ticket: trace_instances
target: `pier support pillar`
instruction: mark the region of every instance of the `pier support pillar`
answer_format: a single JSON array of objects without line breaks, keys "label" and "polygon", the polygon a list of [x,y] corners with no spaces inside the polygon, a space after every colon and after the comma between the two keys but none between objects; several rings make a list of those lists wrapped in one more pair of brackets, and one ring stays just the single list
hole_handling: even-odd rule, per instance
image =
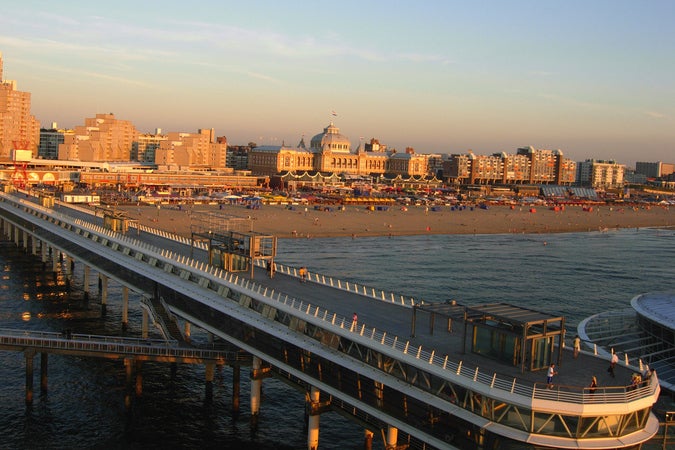
[{"label": "pier support pillar", "polygon": [[131,408],[131,387],[133,367],[133,363],[134,363],[133,359],[127,358],[124,359],[125,373],[125,398],[124,402],[126,410],[129,411]]},{"label": "pier support pillar", "polygon": [[251,386],[250,399],[251,419],[254,424],[257,423],[260,407],[262,384],[262,360],[258,357],[254,356],[252,361]]},{"label": "pier support pillar", "polygon": [[367,429],[366,429],[364,433],[364,450],[372,450],[372,445],[374,434],[373,432]]},{"label": "pier support pillar", "polygon": [[32,236],[31,243],[31,254],[34,255],[34,256],[38,254],[37,252],[37,248],[38,240],[36,236]]},{"label": "pier support pillar", "polygon": [[205,403],[210,404],[213,399],[213,384],[215,372],[215,362],[207,362],[205,365]]},{"label": "pier support pillar", "polygon": [[241,368],[239,364],[234,364],[232,370],[233,370],[232,375],[232,412],[235,418],[239,415],[240,409],[240,374]]},{"label": "pier support pillar", "polygon": [[191,332],[191,325],[189,322],[185,322],[184,331],[185,340],[188,342],[190,342]]},{"label": "pier support pillar", "polygon": [[54,249],[52,251],[52,271],[56,277],[59,267],[59,259],[60,253],[58,250]]},{"label": "pier support pillar", "polygon": [[83,275],[83,286],[84,294],[85,298],[88,298],[89,293],[90,275],[91,270],[90,266],[86,265],[84,266]]},{"label": "pier support pillar", "polygon": [[393,449],[397,448],[398,433],[398,429],[397,428],[390,425],[387,427],[386,441],[385,443],[386,449]]},{"label": "pier support pillar", "polygon": [[320,398],[320,392],[316,387],[312,386],[310,389],[309,398],[309,403],[308,407],[309,411],[307,428],[308,428],[307,442],[308,446],[308,450],[318,450],[319,436],[319,429],[320,413],[317,408]]},{"label": "pier support pillar", "polygon": [[125,331],[128,326],[128,318],[129,296],[129,289],[127,286],[123,286],[122,289],[122,327]]},{"label": "pier support pillar", "polygon": [[142,361],[140,360],[136,360],[135,363],[136,370],[136,374],[135,393],[137,397],[141,397],[142,396],[143,388],[143,380],[142,365]]},{"label": "pier support pillar", "polygon": [[41,376],[40,381],[41,379],[40,385],[41,393],[45,394],[48,389],[48,353],[40,353],[40,366]]},{"label": "pier support pillar", "polygon": [[65,266],[65,273],[67,277],[71,277],[73,273],[74,265],[74,261],[72,257],[67,255],[66,254],[64,268]]},{"label": "pier support pillar", "polygon": [[28,250],[28,233],[26,232],[22,232],[23,249],[26,251]]},{"label": "pier support pillar", "polygon": [[34,371],[33,359],[35,354],[35,350],[27,350],[24,352],[25,356],[26,369],[25,392],[25,401],[27,405],[32,405],[33,399],[33,369]]},{"label": "pier support pillar", "polygon": [[142,321],[141,334],[142,338],[148,338],[149,316],[149,314],[147,310],[143,308],[142,311]]},{"label": "pier support pillar", "polygon": [[102,311],[105,312],[107,306],[108,286],[108,277],[102,274],[99,274],[99,283],[101,303],[102,307]]},{"label": "pier support pillar", "polygon": [[13,230],[13,239],[16,246],[19,247],[20,231],[19,227],[17,227],[15,226]]},{"label": "pier support pillar", "polygon": [[41,249],[42,263],[45,264],[48,260],[48,245],[45,243],[47,242],[42,241],[41,244]]}]

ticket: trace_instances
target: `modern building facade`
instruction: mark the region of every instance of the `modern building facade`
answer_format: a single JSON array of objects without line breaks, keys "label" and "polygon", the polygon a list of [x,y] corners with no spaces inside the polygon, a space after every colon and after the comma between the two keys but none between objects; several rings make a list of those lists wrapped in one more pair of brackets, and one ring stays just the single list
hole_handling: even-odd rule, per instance
[{"label": "modern building facade", "polygon": [[53,160],[58,159],[58,152],[60,144],[64,143],[66,133],[73,134],[72,130],[64,130],[58,129],[56,123],[53,123],[51,128],[47,129],[43,128],[40,129],[40,136],[37,157],[41,159],[51,159]]},{"label": "modern building facade", "polygon": [[169,136],[162,134],[162,129],[157,129],[154,134],[144,133],[138,135],[138,140],[132,143],[131,156],[131,161],[155,163],[156,153],[161,146],[161,142],[167,140]]},{"label": "modern building facade", "polygon": [[602,160],[588,159],[578,164],[578,176],[577,183],[581,186],[591,187],[595,189],[615,189],[622,188],[624,184],[624,180],[625,166],[620,164],[613,160]]},{"label": "modern building facade", "polygon": [[2,55],[0,51],[0,159],[12,159],[13,149],[30,151],[32,157],[36,156],[40,135],[39,121],[31,114],[31,93],[18,91],[16,81],[3,79],[3,62]]},{"label": "modern building facade", "polygon": [[536,149],[530,146],[518,148],[516,154],[508,154],[504,152],[491,155],[477,155],[470,151],[464,154],[456,154],[450,155],[443,165],[444,178],[455,184],[548,184],[569,185],[575,182],[576,168],[576,163],[570,159],[564,158],[562,151],[556,150]]},{"label": "modern building facade", "polygon": [[226,168],[227,154],[227,143],[216,142],[213,129],[201,129],[196,133],[171,132],[167,135],[167,139],[160,142],[155,154],[155,163],[160,169],[177,170],[188,170],[209,169],[218,170]]},{"label": "modern building facade", "polygon": [[114,114],[96,114],[95,118],[85,118],[85,125],[75,127],[72,134],[65,134],[64,143],[59,145],[58,159],[64,160],[87,161],[126,162],[131,160],[132,143],[138,141],[139,133],[130,121],[116,119]]},{"label": "modern building facade", "polygon": [[636,162],[635,173],[644,175],[648,178],[658,178],[665,177],[671,174],[675,173],[675,164],[667,163],[660,162]]}]

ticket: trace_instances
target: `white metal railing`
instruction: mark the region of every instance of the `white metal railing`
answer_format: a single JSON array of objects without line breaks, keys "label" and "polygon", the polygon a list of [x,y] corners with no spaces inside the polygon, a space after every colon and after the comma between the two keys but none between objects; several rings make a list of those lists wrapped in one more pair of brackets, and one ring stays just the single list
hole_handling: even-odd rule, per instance
[{"label": "white metal railing", "polygon": [[39,331],[30,331],[0,328],[0,345],[14,345],[39,348],[67,350],[79,350],[93,352],[110,352],[126,354],[161,356],[172,356],[186,358],[200,358],[215,359],[222,358],[226,353],[228,357],[235,356],[237,352],[229,352],[193,347],[181,347],[175,339],[170,341],[162,340],[120,337],[82,334],[76,334]]},{"label": "white metal railing", "polygon": [[[374,299],[411,308],[415,305],[415,300],[411,297],[407,298],[402,295],[397,295],[392,292],[387,292],[355,283],[352,283],[321,274],[308,271],[306,275],[308,281],[314,283],[360,295]],[[299,268],[281,264],[274,262],[274,272],[280,273],[300,279]],[[254,263],[261,268],[264,264],[261,260]]]},{"label": "white metal railing", "polygon": [[[535,385],[520,382],[514,377],[504,378],[496,373],[481,372],[479,367],[466,367],[462,361],[457,362],[436,355],[434,350],[428,350],[380,330],[364,325],[355,325],[351,319],[277,292],[270,288],[234,274],[187,257],[163,250],[104,228],[75,218],[77,226],[88,229],[91,233],[90,238],[94,236],[103,237],[131,246],[142,249],[145,254],[149,252],[168,263],[194,273],[201,272],[201,276],[208,276],[216,283],[224,282],[255,295],[268,303],[272,301],[289,309],[306,320],[314,322],[326,329],[353,339],[369,342],[368,346],[383,351],[388,351],[424,370],[434,369],[442,377],[456,382],[461,380],[475,390],[477,385],[481,385],[491,390],[493,397],[501,391],[503,395],[518,394],[530,398],[549,399],[552,394],[536,388]],[[561,397],[561,401],[572,403],[583,403],[587,400],[582,389],[578,392],[570,392]],[[638,395],[645,397],[654,395],[659,383],[650,383],[646,389],[638,390]],[[608,399],[612,403],[621,403],[633,400],[636,394],[628,395],[624,393]],[[45,209],[30,203],[30,207],[39,207],[35,209]],[[62,216],[62,220],[72,223],[72,221]],[[47,210],[50,215],[54,212]]]}]

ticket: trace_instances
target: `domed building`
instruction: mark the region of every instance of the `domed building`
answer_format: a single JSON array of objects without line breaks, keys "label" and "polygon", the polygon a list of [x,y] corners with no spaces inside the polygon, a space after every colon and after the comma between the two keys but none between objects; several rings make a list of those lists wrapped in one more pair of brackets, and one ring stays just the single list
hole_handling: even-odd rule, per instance
[{"label": "domed building", "polygon": [[342,179],[379,176],[387,174],[406,177],[425,177],[428,170],[428,155],[415,154],[412,149],[406,149],[405,154],[398,154],[394,151],[386,151],[386,146],[381,145],[374,138],[369,144],[361,145],[353,152],[349,138],[340,133],[340,129],[331,122],[322,132],[311,138],[309,149],[305,146],[304,137],[296,148],[285,146],[261,146],[252,149],[249,155],[249,169],[257,175],[279,176],[287,180],[292,179],[314,184],[325,182],[333,182],[337,179]]},{"label": "domed building", "polygon": [[327,152],[342,153],[351,153],[351,144],[348,138],[340,133],[338,128],[332,122],[324,129],[323,133],[316,134],[310,141],[310,150],[319,153]]}]

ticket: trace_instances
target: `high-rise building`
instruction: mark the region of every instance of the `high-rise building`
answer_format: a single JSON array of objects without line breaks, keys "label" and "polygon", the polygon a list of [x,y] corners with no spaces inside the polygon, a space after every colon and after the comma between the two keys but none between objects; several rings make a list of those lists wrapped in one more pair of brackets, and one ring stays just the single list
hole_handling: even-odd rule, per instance
[{"label": "high-rise building", "polygon": [[660,162],[636,162],[635,172],[644,175],[648,178],[658,178],[665,177],[675,172],[675,164],[667,163]]},{"label": "high-rise building", "polygon": [[16,81],[3,79],[3,63],[2,54],[0,51],[0,159],[12,159],[14,149],[30,151],[32,157],[36,156],[40,132],[39,121],[30,113],[31,105],[31,94],[27,92],[21,92],[16,89]]},{"label": "high-rise building", "polygon": [[64,143],[59,146],[58,159],[65,160],[111,162],[127,162],[131,160],[132,143],[138,141],[138,132],[130,121],[116,119],[113,114],[98,114],[93,118],[85,118],[85,125],[75,127],[72,135],[66,134]]},{"label": "high-rise building", "polygon": [[65,142],[65,134],[72,134],[73,130],[61,130],[57,128],[56,124],[52,124],[52,128],[48,129],[44,128],[40,129],[40,137],[37,155],[38,158],[43,159],[58,159],[59,145]]},{"label": "high-rise building", "polygon": [[166,141],[169,136],[162,134],[161,129],[157,129],[155,134],[139,134],[138,140],[132,143],[132,148],[130,158],[133,161],[152,163],[155,163],[156,153],[160,146],[162,141]]},{"label": "high-rise building", "polygon": [[498,153],[491,155],[476,155],[471,151],[463,155],[451,155],[444,163],[444,176],[450,181],[459,184],[551,184],[570,185],[575,181],[576,171],[576,163],[563,157],[562,151],[556,150],[536,149],[530,146],[518,148],[516,154]]},{"label": "high-rise building", "polygon": [[625,166],[620,164],[613,160],[602,160],[588,159],[578,164],[578,185],[601,189],[614,189],[623,187],[624,179]]},{"label": "high-rise building", "polygon": [[213,129],[200,129],[198,133],[169,132],[166,140],[162,140],[159,147],[155,153],[155,163],[159,166],[171,169],[226,169],[227,151],[227,143],[219,143],[215,141]]}]

